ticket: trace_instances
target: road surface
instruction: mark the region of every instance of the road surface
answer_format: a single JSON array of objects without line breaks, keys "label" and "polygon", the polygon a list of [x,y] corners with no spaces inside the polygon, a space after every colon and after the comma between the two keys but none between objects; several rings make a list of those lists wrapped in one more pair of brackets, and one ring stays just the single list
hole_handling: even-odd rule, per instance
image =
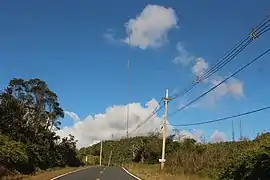
[{"label": "road surface", "polygon": [[58,180],[136,180],[135,178],[131,176],[122,169],[123,168],[117,167],[89,167],[91,168],[84,169],[67,175],[59,178],[56,179]]}]

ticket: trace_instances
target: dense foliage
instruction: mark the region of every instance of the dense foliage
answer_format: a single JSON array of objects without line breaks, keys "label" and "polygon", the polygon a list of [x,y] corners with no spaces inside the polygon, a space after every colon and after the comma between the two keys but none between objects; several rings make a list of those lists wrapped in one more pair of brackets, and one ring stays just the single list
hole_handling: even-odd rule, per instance
[{"label": "dense foliage", "polygon": [[8,169],[9,171],[25,173],[32,173],[38,170],[45,170],[49,168],[68,166],[77,166],[81,165],[81,162],[77,156],[76,141],[72,135],[62,139],[53,131],[61,126],[60,119],[64,117],[64,112],[60,105],[56,94],[50,90],[46,83],[39,79],[32,79],[28,80],[18,79],[12,79],[7,88],[1,91],[0,96],[0,161],[1,169]]},{"label": "dense foliage", "polygon": [[[186,139],[180,142],[172,140],[172,136],[167,138],[166,151],[166,171],[173,173],[179,173],[196,174],[210,177],[213,179],[232,179],[258,179],[265,180],[270,179],[270,133],[265,133],[260,135],[259,135],[253,140],[244,140],[236,142],[208,143],[198,143],[192,139]],[[115,141],[105,141],[103,144],[103,163],[106,164],[109,159],[111,150],[113,155],[111,159],[112,163],[116,165],[124,163],[136,162],[153,164],[158,163],[158,159],[161,158],[161,145],[162,141],[160,135],[150,135],[147,137],[137,137]],[[99,155],[100,144],[96,144],[90,147],[81,149],[79,154],[88,155]]]}]

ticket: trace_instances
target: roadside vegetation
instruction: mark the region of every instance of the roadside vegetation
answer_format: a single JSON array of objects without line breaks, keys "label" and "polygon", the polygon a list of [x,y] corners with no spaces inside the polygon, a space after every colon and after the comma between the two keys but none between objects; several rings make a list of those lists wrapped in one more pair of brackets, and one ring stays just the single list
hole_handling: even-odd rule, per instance
[{"label": "roadside vegetation", "polygon": [[69,135],[69,137],[61,138],[53,131],[59,128],[61,124],[60,120],[64,117],[64,112],[59,103],[57,95],[49,89],[48,85],[43,81],[39,79],[32,79],[28,80],[18,79],[12,79],[7,88],[0,90],[0,178],[4,176],[14,176],[17,174],[32,174],[58,167],[64,167],[68,166],[73,167],[78,167],[84,164],[82,162],[77,156],[76,141],[72,135]]},{"label": "roadside vegetation", "polygon": [[140,178],[144,180],[210,180],[210,179],[205,177],[201,177],[195,174],[191,175],[192,174],[178,173],[164,172],[160,171],[160,165],[156,164],[145,164],[135,163],[137,164],[132,163],[134,164],[129,164],[125,165],[125,168],[130,172],[137,175]]},{"label": "roadside vegetation", "polygon": [[48,169],[44,171],[41,170],[39,171],[34,174],[14,174],[2,177],[2,179],[0,180],[51,180],[53,178],[61,175],[67,173],[84,168],[82,167],[62,167],[60,168],[56,168]]},{"label": "roadside vegetation", "polygon": [[[270,179],[270,133],[265,133],[258,135],[254,140],[247,140],[247,139],[236,142],[208,143],[198,143],[192,139],[186,139],[182,141],[173,141],[173,136],[167,138],[166,151],[166,160],[164,172],[159,172],[159,165],[158,160],[161,156],[161,147],[162,143],[161,136],[157,134],[153,134],[146,137],[137,137],[115,141],[107,141],[103,142],[103,163],[107,163],[109,159],[111,150],[112,151],[111,164],[116,165],[123,165],[132,172],[143,178],[151,180],[150,176],[154,177],[157,176],[161,179],[168,179],[177,177],[179,179],[185,178],[194,179],[220,179],[224,180],[243,179],[258,179],[265,180]],[[90,147],[81,149],[79,154],[84,155],[90,154],[97,157],[99,153],[100,144],[97,144]]]}]

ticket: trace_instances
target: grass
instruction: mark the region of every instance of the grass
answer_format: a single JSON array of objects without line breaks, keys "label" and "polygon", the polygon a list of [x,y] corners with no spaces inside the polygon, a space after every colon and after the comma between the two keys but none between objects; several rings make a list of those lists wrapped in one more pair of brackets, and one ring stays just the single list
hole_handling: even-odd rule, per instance
[{"label": "grass", "polygon": [[70,172],[80,169],[85,168],[86,167],[66,167],[64,168],[55,169],[48,171],[40,172],[35,175],[28,175],[30,176],[23,175],[19,175],[10,177],[6,177],[2,179],[5,180],[49,180],[54,177]]},{"label": "grass", "polygon": [[172,174],[164,171],[161,172],[160,167],[159,165],[155,165],[139,164],[130,164],[125,166],[128,171],[135,175],[143,180],[208,180],[210,179],[200,177],[195,175],[187,175],[183,173],[176,174]]}]

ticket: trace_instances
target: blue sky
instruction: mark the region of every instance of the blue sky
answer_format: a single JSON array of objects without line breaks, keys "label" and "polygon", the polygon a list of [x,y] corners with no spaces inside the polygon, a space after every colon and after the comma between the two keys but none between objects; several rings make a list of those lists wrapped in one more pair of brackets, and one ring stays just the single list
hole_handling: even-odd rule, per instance
[{"label": "blue sky", "polygon": [[[180,90],[188,86],[195,77],[192,69],[195,65],[196,59],[200,58],[210,66],[238,41],[243,39],[257,23],[261,21],[269,12],[270,1],[264,0],[259,2],[253,1],[195,1],[165,0],[147,1],[73,1],[69,0],[61,1],[52,1],[15,0],[0,2],[0,62],[0,87],[4,88],[12,77],[33,78],[37,77],[46,81],[51,89],[58,94],[60,103],[65,110],[76,113],[83,120],[90,114],[103,114],[107,108],[116,105],[124,105],[130,102],[145,104],[153,98],[158,101],[165,93],[165,89],[169,88],[170,93]],[[208,120],[243,112],[269,105],[267,95],[270,89],[267,79],[269,75],[270,56],[268,55],[235,77],[235,86],[228,85],[227,90],[207,97],[198,102],[198,106],[190,108],[177,114],[168,120],[173,124],[186,123]],[[197,86],[189,94],[170,103],[169,110],[171,112],[177,109],[179,105],[187,103],[209,88],[214,80],[225,77],[269,47],[270,32],[253,43],[233,61],[225,67],[208,83],[203,83]],[[144,30],[148,28],[148,42],[143,49],[135,45],[141,40],[134,32],[132,41],[134,46],[130,47],[122,41],[127,37],[125,24],[139,16],[148,5],[157,5],[157,10],[150,11],[149,16],[153,15],[151,23],[147,23],[140,27]],[[269,123],[267,117],[270,113],[266,111],[241,118],[243,122],[243,134],[252,138],[258,131],[269,130]],[[210,136],[216,130],[226,133],[227,139],[231,139],[231,121],[185,128],[203,130],[206,136]],[[177,44],[184,49],[186,56],[195,58],[187,65],[172,62],[176,57],[183,56],[183,51],[177,51]],[[131,94],[128,98],[127,87],[127,60],[130,55],[131,62]],[[63,121],[63,126],[73,127],[73,120],[67,116]],[[238,91],[228,90],[228,86],[238,88]],[[156,13],[163,8],[165,14]],[[151,42],[155,38],[159,40]],[[124,119],[118,121],[124,123]],[[208,101],[213,102],[210,106]],[[158,41],[159,47],[155,45]]]}]

